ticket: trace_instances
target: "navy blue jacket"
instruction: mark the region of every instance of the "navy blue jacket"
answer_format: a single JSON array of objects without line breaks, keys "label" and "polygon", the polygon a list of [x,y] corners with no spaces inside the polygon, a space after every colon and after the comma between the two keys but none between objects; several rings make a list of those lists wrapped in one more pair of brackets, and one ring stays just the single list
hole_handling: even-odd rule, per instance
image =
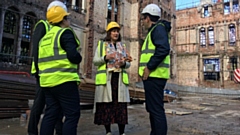
[{"label": "navy blue jacket", "polygon": [[152,43],[154,44],[156,48],[155,51],[154,55],[152,56],[147,64],[147,66],[149,70],[153,70],[157,68],[160,63],[164,60],[167,55],[169,55],[170,51],[170,47],[168,37],[168,32],[170,32],[171,28],[171,23],[167,21],[163,20],[161,20],[157,22],[158,23],[152,25],[148,30],[148,32],[157,24],[160,22],[164,24],[166,26],[160,25],[156,26],[152,31],[150,36],[151,36]]},{"label": "navy blue jacket", "polygon": [[[77,64],[79,64],[81,62],[82,58],[80,54],[76,49],[77,47],[77,43],[74,36],[73,32],[71,30],[67,30],[63,32],[60,38],[60,44],[62,48],[66,51],[68,60],[72,63]],[[36,27],[34,31],[33,38],[33,54],[36,70],[37,72],[36,77],[38,76],[38,72],[39,70],[37,65],[38,61],[38,54],[39,42],[41,39],[46,33],[45,25],[43,23],[39,23]]]}]

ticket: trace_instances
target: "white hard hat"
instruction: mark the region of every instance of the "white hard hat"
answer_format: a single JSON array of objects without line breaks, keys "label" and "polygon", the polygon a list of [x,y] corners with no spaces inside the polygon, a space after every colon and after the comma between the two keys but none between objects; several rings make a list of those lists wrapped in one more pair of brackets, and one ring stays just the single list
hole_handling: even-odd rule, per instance
[{"label": "white hard hat", "polygon": [[59,6],[62,7],[67,13],[67,8],[65,4],[62,2],[58,0],[55,0],[49,4],[47,10],[48,11],[51,7],[55,6]]},{"label": "white hard hat", "polygon": [[149,13],[150,15],[155,16],[161,17],[161,10],[158,5],[154,4],[150,4],[146,6],[143,10],[141,14]]}]

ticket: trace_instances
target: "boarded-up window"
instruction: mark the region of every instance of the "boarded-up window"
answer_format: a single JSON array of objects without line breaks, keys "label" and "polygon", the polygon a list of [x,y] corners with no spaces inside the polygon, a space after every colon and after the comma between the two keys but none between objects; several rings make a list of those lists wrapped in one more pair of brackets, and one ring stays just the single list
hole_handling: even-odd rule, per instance
[{"label": "boarded-up window", "polygon": [[205,28],[201,28],[200,31],[200,35],[199,33],[200,37],[200,45],[202,46],[206,46],[206,33]]},{"label": "boarded-up window", "polygon": [[236,32],[235,25],[234,24],[230,24],[229,27],[229,45],[235,45],[236,41]]},{"label": "boarded-up window", "polygon": [[204,59],[204,65],[203,69],[204,73],[203,72],[204,76],[204,80],[219,80],[220,78],[220,64],[219,59],[215,58],[210,58],[208,59]]},{"label": "boarded-up window", "polygon": [[212,46],[214,45],[214,29],[211,25],[208,29],[208,37],[209,45]]}]

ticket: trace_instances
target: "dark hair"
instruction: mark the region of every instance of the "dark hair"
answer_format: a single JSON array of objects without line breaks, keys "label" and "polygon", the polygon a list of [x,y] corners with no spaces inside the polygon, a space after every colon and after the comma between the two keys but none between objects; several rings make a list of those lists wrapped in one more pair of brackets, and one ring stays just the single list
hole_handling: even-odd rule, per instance
[{"label": "dark hair", "polygon": [[[119,29],[117,28],[112,28],[114,29],[109,29],[111,30],[107,31],[107,34],[105,38],[104,37],[104,41],[111,41],[111,31],[115,29]],[[119,36],[117,40],[118,42],[121,41],[121,34],[119,32]]]},{"label": "dark hair", "polygon": [[59,21],[61,22],[51,24],[51,25],[56,26],[60,26],[60,25],[63,21],[64,20],[68,20],[68,17],[66,16],[64,16],[62,21]]},{"label": "dark hair", "polygon": [[143,15],[145,20],[147,17],[148,15],[150,19],[152,22],[157,22],[158,21],[160,17],[159,16],[155,16],[148,14],[150,13],[146,13],[144,14]]}]

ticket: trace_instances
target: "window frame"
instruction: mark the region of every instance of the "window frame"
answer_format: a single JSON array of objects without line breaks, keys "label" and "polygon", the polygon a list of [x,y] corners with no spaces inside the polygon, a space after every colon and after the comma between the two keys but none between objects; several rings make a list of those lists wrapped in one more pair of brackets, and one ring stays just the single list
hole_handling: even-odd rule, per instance
[{"label": "window frame", "polygon": [[[107,18],[107,24],[112,21],[118,22],[118,14],[119,10],[118,7],[119,9],[118,0],[108,0],[107,3],[108,1],[107,6],[108,4],[107,16],[106,20]],[[114,18],[112,18],[112,14],[114,14]],[[114,4],[111,3],[114,2]],[[114,5],[114,10],[113,8]]]},{"label": "window frame", "polygon": [[[236,28],[235,24],[232,23],[228,25],[228,42],[230,46],[232,46],[236,45]],[[233,38],[234,42],[231,42],[231,38]],[[232,32],[229,31],[234,30],[234,33]],[[232,35],[231,36],[232,33],[234,34]],[[232,37],[233,36],[235,37]]]},{"label": "window frame", "polygon": [[[210,80],[215,81],[219,81],[220,79],[220,67],[221,67],[220,63],[220,59],[218,58],[204,58],[203,61],[203,77],[204,81],[208,81]],[[210,69],[208,68],[207,70],[207,67],[210,67]]]},{"label": "window frame", "polygon": [[[206,47],[207,43],[205,42],[207,41],[206,34],[206,29],[203,27],[202,26],[199,30],[199,37],[200,41],[199,39],[200,43],[201,48],[202,47]],[[202,36],[204,35],[200,35],[204,33],[206,35]]]},{"label": "window frame", "polygon": [[210,15],[209,10],[209,6],[208,5],[204,5],[203,10],[204,10],[203,13],[203,17],[209,17]]},{"label": "window frame", "polygon": [[229,15],[231,13],[230,4],[230,0],[224,1],[226,0],[224,0],[223,7],[224,12],[223,10],[224,14],[225,15]]},{"label": "window frame", "polygon": [[34,22],[33,18],[27,14],[26,15],[25,14],[23,18],[22,33],[22,38],[25,39],[30,42],[32,33],[32,30],[34,26],[33,27],[33,22]]},{"label": "window frame", "polygon": [[4,23],[3,21],[4,25],[3,32],[11,34],[17,34],[17,23],[16,25],[17,21],[17,15],[14,13],[8,10],[7,10],[4,16]]},{"label": "window frame", "polygon": [[232,12],[234,13],[238,13],[240,11],[239,6],[239,1],[237,0],[233,0],[232,3],[233,1],[232,6]]},{"label": "window frame", "polygon": [[[208,45],[210,46],[214,46],[215,42],[215,36],[214,31],[214,27],[210,26],[208,28]],[[212,39],[213,45],[210,40]],[[210,34],[211,30],[213,34]],[[212,36],[212,37],[209,36],[213,35]]]}]

